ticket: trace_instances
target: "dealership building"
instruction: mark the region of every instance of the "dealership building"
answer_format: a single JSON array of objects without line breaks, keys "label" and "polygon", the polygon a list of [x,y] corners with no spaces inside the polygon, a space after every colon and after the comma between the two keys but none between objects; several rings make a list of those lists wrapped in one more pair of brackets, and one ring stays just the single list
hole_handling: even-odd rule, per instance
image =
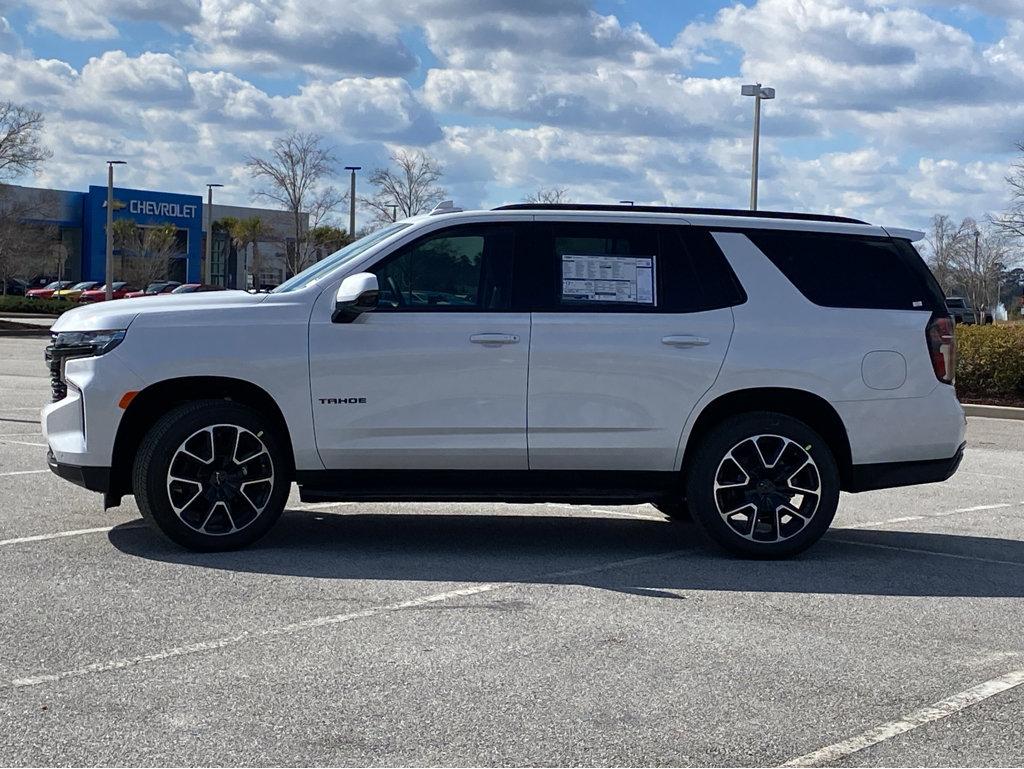
[{"label": "dealership building", "polygon": [[[17,202],[26,213],[25,222],[53,232],[55,254],[40,254],[37,274],[49,274],[71,280],[105,280],[107,187],[92,186],[85,192],[0,185],[0,199]],[[170,224],[177,230],[176,252],[168,261],[166,278],[183,282],[201,282],[203,273],[208,219],[202,196],[115,187],[113,219],[130,219],[141,228]],[[294,229],[290,213],[280,210],[213,204],[211,221],[215,223],[227,216],[241,219],[259,217],[272,233],[265,242],[258,242],[260,275],[247,279],[252,267],[253,245],[239,252],[224,229],[214,227],[211,264],[211,282],[231,288],[246,288],[252,285],[275,285],[286,279],[285,256],[292,240],[287,234]]]}]

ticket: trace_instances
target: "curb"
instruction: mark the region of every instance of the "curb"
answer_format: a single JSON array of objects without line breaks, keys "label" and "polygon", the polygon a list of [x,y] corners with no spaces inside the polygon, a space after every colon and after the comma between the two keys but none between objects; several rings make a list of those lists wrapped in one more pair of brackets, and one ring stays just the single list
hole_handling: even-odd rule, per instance
[{"label": "curb", "polygon": [[983,417],[1024,420],[1024,408],[1005,406],[963,403],[962,405],[966,416]]},{"label": "curb", "polygon": [[50,333],[48,328],[41,327],[38,329],[0,329],[0,338],[13,337],[49,337]]},{"label": "curb", "polygon": [[55,320],[61,316],[59,314],[45,313],[14,312],[7,314],[0,312],[0,317],[6,320],[16,320],[20,318],[39,319],[53,319]]}]

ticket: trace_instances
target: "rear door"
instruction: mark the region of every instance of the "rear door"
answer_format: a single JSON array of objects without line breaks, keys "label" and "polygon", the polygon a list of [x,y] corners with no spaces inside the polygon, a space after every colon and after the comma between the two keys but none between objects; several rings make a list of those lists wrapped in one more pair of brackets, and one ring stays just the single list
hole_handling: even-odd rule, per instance
[{"label": "rear door", "polygon": [[684,421],[698,400],[713,384],[723,363],[733,329],[731,305],[743,300],[742,290],[709,234],[684,226],[558,221],[537,224],[531,249],[539,307],[533,315],[528,392],[528,436],[530,469],[643,470],[673,470]]}]

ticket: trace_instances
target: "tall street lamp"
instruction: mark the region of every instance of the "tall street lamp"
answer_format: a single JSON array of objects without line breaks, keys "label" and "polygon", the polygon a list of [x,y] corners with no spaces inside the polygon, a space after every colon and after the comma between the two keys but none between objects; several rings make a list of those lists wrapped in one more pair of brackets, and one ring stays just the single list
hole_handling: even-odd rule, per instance
[{"label": "tall street lamp", "polygon": [[208,192],[207,201],[206,245],[205,262],[202,279],[203,283],[210,284],[212,273],[212,250],[213,232],[212,228],[213,220],[213,188],[218,187],[222,187],[225,185],[218,183],[207,183]]},{"label": "tall street lamp", "polygon": [[114,200],[113,195],[113,171],[114,165],[126,164],[126,161],[114,160],[108,160],[108,176],[106,212],[106,241],[105,272],[104,276],[106,292],[105,299],[109,301],[113,299],[113,232],[112,228]]},{"label": "tall street lamp", "polygon": [[356,171],[361,170],[360,166],[346,166],[345,169],[351,171],[350,194],[350,213],[349,236],[353,241],[355,238],[355,221],[356,199]]},{"label": "tall street lamp", "polygon": [[750,85],[742,85],[741,92],[742,96],[753,96],[755,100],[751,181],[750,210],[757,210],[760,124],[761,100],[770,100],[775,98],[775,88],[764,87],[759,83]]},{"label": "tall street lamp", "polygon": [[397,204],[386,204],[389,209],[391,209],[391,214],[393,223],[397,221],[397,211],[398,207]]}]

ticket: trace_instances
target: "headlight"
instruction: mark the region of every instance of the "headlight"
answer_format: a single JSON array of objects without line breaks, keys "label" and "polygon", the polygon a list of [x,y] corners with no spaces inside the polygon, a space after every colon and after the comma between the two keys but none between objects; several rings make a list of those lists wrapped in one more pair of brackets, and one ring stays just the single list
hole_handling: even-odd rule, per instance
[{"label": "headlight", "polygon": [[118,330],[86,331],[76,331],[58,332],[53,335],[53,349],[73,351],[78,355],[102,355],[115,348],[125,338],[126,330],[120,329]]}]

